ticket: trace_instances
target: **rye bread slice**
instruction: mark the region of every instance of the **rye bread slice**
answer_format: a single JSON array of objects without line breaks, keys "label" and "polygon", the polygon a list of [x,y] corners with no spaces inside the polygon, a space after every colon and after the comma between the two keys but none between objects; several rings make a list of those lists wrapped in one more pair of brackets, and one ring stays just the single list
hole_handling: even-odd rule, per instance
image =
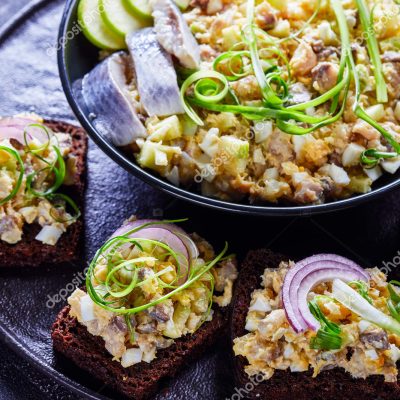
[{"label": "rye bread slice", "polygon": [[182,369],[200,356],[226,332],[228,319],[226,310],[215,309],[212,321],[204,323],[194,334],[185,336],[176,340],[172,346],[157,351],[157,358],[150,363],[143,362],[124,369],[119,362],[113,361],[111,356],[105,348],[105,344],[102,338],[91,335],[83,325],[79,324],[77,320],[69,315],[70,306],[66,306],[59,314],[56,321],[52,327],[52,337],[54,349],[69,359],[75,364],[89,373],[103,383],[131,399],[140,400],[151,398],[160,388],[160,383],[167,378],[172,378]]},{"label": "rye bread slice", "polygon": [[[352,399],[391,400],[400,399],[400,386],[396,383],[385,383],[383,376],[372,376],[365,379],[355,379],[343,369],[337,368],[321,372],[316,378],[312,378],[312,372],[298,373],[292,373],[287,371],[277,370],[270,379],[261,383],[252,383],[243,368],[248,364],[247,359],[241,356],[237,357],[233,355],[234,359],[234,369],[236,389],[235,394],[241,398],[264,400],[268,399],[281,400],[293,399],[298,400],[323,400]],[[261,276],[265,268],[276,268],[282,260],[286,262],[289,258],[264,249],[249,252],[244,262],[236,284],[236,290],[232,304],[231,339],[244,335],[248,333],[245,329],[246,316],[250,305],[251,293],[256,289],[261,287]]]},{"label": "rye bread slice", "polygon": [[83,218],[84,196],[86,176],[87,135],[83,129],[63,122],[53,121],[45,121],[45,125],[54,131],[58,132],[69,133],[72,137],[72,153],[77,157],[77,172],[74,184],[69,186],[62,186],[59,191],[70,196],[74,200],[81,211],[83,215],[75,223],[68,227],[67,231],[63,234],[55,246],[46,245],[34,239],[41,229],[38,224],[26,225],[25,223],[22,240],[13,246],[0,240],[0,267],[33,267],[48,264],[58,264],[76,261],[79,256],[81,248],[81,236],[83,229]]}]

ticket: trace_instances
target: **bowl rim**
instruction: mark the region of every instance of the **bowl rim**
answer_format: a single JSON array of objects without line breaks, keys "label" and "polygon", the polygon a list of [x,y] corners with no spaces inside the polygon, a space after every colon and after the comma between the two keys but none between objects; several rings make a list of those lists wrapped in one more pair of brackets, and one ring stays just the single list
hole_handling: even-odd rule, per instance
[{"label": "bowl rim", "polygon": [[322,204],[295,206],[266,206],[229,202],[205,196],[176,186],[142,168],[132,160],[128,159],[125,155],[100,135],[96,130],[80,106],[74,95],[68,72],[66,58],[66,49],[69,42],[62,39],[67,36],[67,30],[72,18],[72,14],[78,0],[67,0],[63,13],[58,33],[58,43],[62,43],[57,50],[57,62],[62,86],[68,102],[78,120],[91,138],[102,151],[131,174],[148,184],[180,199],[188,201],[194,204],[222,211],[247,215],[267,216],[271,217],[276,216],[303,216],[320,214],[343,210],[373,200],[394,189],[400,185],[400,178],[378,188],[374,189],[367,193],[359,194],[351,197]]}]

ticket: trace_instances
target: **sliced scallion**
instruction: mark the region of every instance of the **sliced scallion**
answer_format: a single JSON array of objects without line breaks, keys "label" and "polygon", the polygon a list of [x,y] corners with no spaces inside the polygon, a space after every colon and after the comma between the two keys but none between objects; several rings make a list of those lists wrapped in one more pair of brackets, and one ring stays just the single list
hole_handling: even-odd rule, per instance
[{"label": "sliced scallion", "polygon": [[310,339],[310,348],[314,349],[327,350],[333,350],[342,348],[342,343],[341,330],[340,326],[335,323],[330,321],[324,314],[321,310],[317,302],[317,299],[314,299],[308,303],[311,312],[321,325],[321,326],[316,335]]},{"label": "sliced scallion", "polygon": [[15,197],[20,189],[23,181],[25,169],[24,170],[24,165],[20,155],[17,151],[11,148],[6,146],[0,145],[0,150],[6,152],[14,158],[15,158],[19,168],[19,174],[14,186],[10,194],[4,198],[0,200],[0,206],[4,205],[6,203]]}]

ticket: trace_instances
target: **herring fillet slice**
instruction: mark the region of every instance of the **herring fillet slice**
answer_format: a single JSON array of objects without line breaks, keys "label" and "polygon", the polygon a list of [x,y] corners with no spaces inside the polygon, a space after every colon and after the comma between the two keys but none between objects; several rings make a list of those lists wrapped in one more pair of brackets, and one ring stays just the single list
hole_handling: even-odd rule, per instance
[{"label": "herring fillet slice", "polygon": [[177,58],[183,66],[192,69],[198,69],[200,62],[200,48],[195,38],[189,28],[180,10],[172,0],[150,0],[150,4],[153,10],[154,26],[157,36],[158,41],[166,51]]},{"label": "herring fillet slice", "polygon": [[99,132],[116,146],[124,146],[134,142],[137,139],[146,136],[146,129],[140,120],[132,102],[129,98],[127,91],[126,78],[125,72],[129,65],[128,60],[128,56],[121,51],[110,56],[99,64],[83,78],[82,87],[82,93],[89,112],[94,114],[93,124]]},{"label": "herring fillet slice", "polygon": [[165,116],[184,113],[184,109],[180,97],[179,87],[177,81],[177,77],[171,57],[160,45],[157,39],[155,31],[151,28],[145,28],[127,35],[126,42],[132,58],[135,69],[136,80],[141,102],[149,116]]}]

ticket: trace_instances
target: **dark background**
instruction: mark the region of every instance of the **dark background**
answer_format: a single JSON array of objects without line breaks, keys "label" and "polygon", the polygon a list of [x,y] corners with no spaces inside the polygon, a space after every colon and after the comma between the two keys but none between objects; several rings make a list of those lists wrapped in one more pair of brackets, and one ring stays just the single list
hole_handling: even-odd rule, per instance
[{"label": "dark background", "polygon": [[[374,265],[382,266],[392,261],[400,249],[399,232],[400,210],[397,191],[369,204],[338,213],[310,218],[279,219],[242,217],[195,207],[172,198],[140,182],[112,162],[91,143],[88,168],[89,172],[86,211],[85,255],[82,259],[82,265],[58,270],[51,268],[34,271],[6,272],[0,271],[0,324],[5,323],[18,336],[22,338],[25,348],[35,345],[35,352],[43,351],[43,358],[53,365],[48,327],[58,310],[42,312],[40,307],[46,300],[44,293],[54,294],[70,280],[73,273],[83,269],[84,259],[89,259],[99,245],[125,218],[134,213],[146,217],[191,218],[186,225],[191,231],[195,230],[207,237],[219,248],[226,239],[230,244],[230,248],[242,258],[250,248],[268,247],[286,254],[292,258],[302,257],[319,252],[332,251],[348,256],[366,267]],[[55,55],[45,53],[50,45],[56,43],[57,28],[61,15],[62,1],[55,0],[33,13],[5,38],[0,40],[0,116],[25,111],[35,111],[46,117],[74,121],[63,93],[58,78]],[[75,399],[79,398],[40,373],[32,366],[0,342],[0,399]],[[227,358],[219,349],[188,369],[175,383],[173,391],[178,396],[166,395],[161,399],[200,399],[219,400],[228,396],[232,382]],[[3,0],[0,6],[0,30],[5,28],[11,18],[27,4],[26,0]],[[188,386],[194,386],[193,382],[197,384],[197,389],[185,394]],[[36,344],[43,336],[43,350]]]},{"label": "dark background", "polygon": [[[55,398],[55,394],[61,393],[60,399],[74,399],[69,393],[63,390],[54,382],[44,378],[40,373],[33,369],[31,365],[17,356],[4,344],[0,343],[0,400],[18,400],[27,399],[37,400],[47,398]],[[19,12],[30,3],[26,0],[3,0],[0,4],[0,27],[4,27],[15,14]]]}]

